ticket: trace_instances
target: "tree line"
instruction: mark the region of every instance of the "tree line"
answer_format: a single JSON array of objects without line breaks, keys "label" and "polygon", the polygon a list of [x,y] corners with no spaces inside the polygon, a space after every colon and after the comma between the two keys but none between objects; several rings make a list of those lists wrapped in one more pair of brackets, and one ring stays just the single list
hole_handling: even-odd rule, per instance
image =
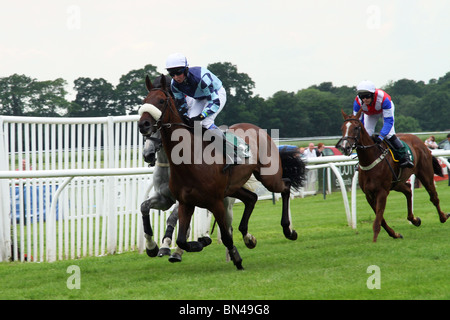
[{"label": "tree line", "polygon": [[[355,87],[342,86],[336,87],[330,82],[326,82],[293,92],[281,90],[266,99],[254,94],[255,83],[248,74],[238,72],[237,66],[229,62],[221,62],[208,65],[209,69],[221,79],[227,92],[227,104],[216,120],[217,125],[229,125],[240,122],[249,122],[266,129],[279,129],[280,137],[297,137],[338,135],[342,124],[341,109],[348,113],[351,112],[356,93]],[[39,81],[24,75],[15,74],[0,79],[0,115],[51,117],[98,117],[131,114],[136,114],[138,107],[147,93],[144,82],[146,74],[152,79],[160,74],[155,66],[149,64],[140,69],[131,71],[120,77],[119,83],[116,87],[101,77],[95,79],[80,77],[74,81],[75,98],[71,101],[67,100],[66,80],[59,78],[55,80]],[[450,129],[450,72],[437,79],[432,79],[428,83],[406,79],[390,82],[382,88],[392,97],[396,107],[396,132],[444,131]]]}]

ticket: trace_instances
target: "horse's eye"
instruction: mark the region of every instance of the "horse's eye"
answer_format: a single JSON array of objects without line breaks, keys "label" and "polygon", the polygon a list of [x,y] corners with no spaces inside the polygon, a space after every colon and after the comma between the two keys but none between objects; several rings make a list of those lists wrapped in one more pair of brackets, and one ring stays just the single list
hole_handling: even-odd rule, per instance
[{"label": "horse's eye", "polygon": [[160,99],[159,103],[162,104],[164,104],[165,100],[164,99]]}]

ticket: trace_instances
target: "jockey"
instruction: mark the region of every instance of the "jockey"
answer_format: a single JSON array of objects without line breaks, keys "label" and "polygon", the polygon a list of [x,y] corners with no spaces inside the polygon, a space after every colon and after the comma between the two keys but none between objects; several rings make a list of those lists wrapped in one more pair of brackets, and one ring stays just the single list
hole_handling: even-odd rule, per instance
[{"label": "jockey", "polygon": [[394,119],[395,106],[389,95],[381,89],[376,89],[375,85],[370,81],[365,80],[358,84],[357,89],[357,96],[355,99],[353,106],[353,113],[355,116],[362,107],[363,114],[361,119],[367,132],[372,136],[375,130],[376,124],[379,118],[383,117],[383,126],[378,137],[382,140],[387,139],[395,150],[394,151],[398,154],[401,167],[405,167],[412,168],[414,165],[410,159],[405,147],[395,134]]},{"label": "jockey", "polygon": [[166,61],[166,68],[172,78],[171,84],[171,88],[179,110],[181,115],[189,122],[193,124],[194,121],[201,121],[201,125],[206,129],[210,130],[214,137],[223,140],[224,146],[229,145],[226,149],[226,163],[223,169],[223,172],[232,165],[241,163],[242,161],[236,153],[234,145],[226,139],[223,133],[213,122],[226,103],[226,92],[222,85],[222,83],[212,72],[205,68],[201,67],[189,67],[186,57],[180,53],[170,54]]}]

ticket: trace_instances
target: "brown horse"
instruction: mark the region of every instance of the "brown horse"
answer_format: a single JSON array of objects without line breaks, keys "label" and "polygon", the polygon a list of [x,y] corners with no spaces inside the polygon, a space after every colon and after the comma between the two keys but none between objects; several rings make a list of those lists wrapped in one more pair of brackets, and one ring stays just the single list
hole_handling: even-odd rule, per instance
[{"label": "brown horse", "polygon": [[374,211],[376,216],[373,225],[373,242],[376,242],[381,225],[392,238],[404,238],[388,226],[383,216],[388,195],[391,189],[403,193],[406,197],[408,214],[407,218],[414,226],[420,226],[421,222],[420,218],[414,216],[412,210],[412,199],[411,184],[406,182],[413,173],[418,178],[430,195],[430,200],[436,208],[441,222],[444,223],[450,215],[442,212],[439,205],[439,199],[434,184],[434,173],[443,177],[442,170],[437,159],[431,155],[430,151],[418,137],[410,134],[398,134],[397,136],[410,147],[414,160],[414,167],[401,169],[384,143],[375,143],[372,137],[368,134],[360,120],[361,110],[354,116],[343,113],[344,121],[342,128],[343,137],[337,142],[336,147],[341,149],[345,155],[350,155],[353,149],[356,148],[359,161],[359,184],[366,196],[368,202]]},{"label": "brown horse", "polygon": [[[212,212],[220,229],[223,243],[227,248],[237,269],[243,269],[242,260],[234,244],[227,225],[223,199],[228,196],[240,199],[245,205],[244,212],[239,227],[247,247],[252,248],[256,245],[256,239],[248,233],[248,222],[257,199],[256,194],[242,187],[253,173],[258,180],[271,192],[281,193],[283,206],[281,223],[285,237],[291,240],[297,240],[297,234],[291,227],[289,212],[290,189],[300,187],[304,180],[305,170],[305,165],[299,158],[282,154],[280,160],[280,153],[267,132],[251,124],[237,124],[230,127],[238,135],[250,146],[252,155],[245,163],[233,166],[223,173],[223,153],[211,152],[213,146],[216,142],[204,141],[205,133],[203,138],[198,136],[199,122],[193,128],[184,123],[176,108],[173,100],[167,91],[167,85],[163,78],[161,88],[154,88],[149,78],[146,77],[146,86],[149,92],[139,112],[141,116],[139,123],[140,132],[145,136],[160,129],[163,146],[168,156],[171,172],[169,186],[172,193],[179,202],[179,229],[177,243],[179,247],[188,252],[202,251],[204,244],[200,241],[187,242],[186,235],[195,206],[205,208]],[[205,155],[209,151],[217,161],[211,161]]]}]

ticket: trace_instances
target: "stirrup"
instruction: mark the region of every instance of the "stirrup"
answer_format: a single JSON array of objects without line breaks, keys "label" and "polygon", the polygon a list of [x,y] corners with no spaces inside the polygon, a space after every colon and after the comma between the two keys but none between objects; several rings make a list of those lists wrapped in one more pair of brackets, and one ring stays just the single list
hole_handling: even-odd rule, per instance
[{"label": "stirrup", "polygon": [[232,164],[225,164],[225,165],[222,170],[223,173],[225,173],[230,167],[236,165],[234,163]]},{"label": "stirrup", "polygon": [[[222,172],[224,173],[230,168],[233,166],[240,164],[242,162],[240,158],[235,154],[234,157],[234,161],[231,163],[225,163],[224,168],[223,166]],[[228,155],[227,156],[228,158]]]},{"label": "stirrup", "polygon": [[406,168],[405,167],[409,168],[413,168],[414,167],[414,163],[412,162],[408,159],[403,159],[400,163],[400,167]]}]

